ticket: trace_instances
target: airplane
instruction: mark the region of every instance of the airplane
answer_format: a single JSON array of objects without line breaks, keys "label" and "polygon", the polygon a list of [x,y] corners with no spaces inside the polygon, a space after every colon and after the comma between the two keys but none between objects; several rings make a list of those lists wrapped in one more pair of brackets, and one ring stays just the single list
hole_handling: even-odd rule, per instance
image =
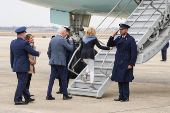
[{"label": "airplane", "polygon": [[[111,10],[115,7],[116,7],[111,13],[109,16],[110,17],[115,17],[121,12],[122,8],[126,7],[125,12],[124,10],[119,17],[120,18],[127,18],[135,9],[141,1],[142,0],[62,0],[64,1],[58,0],[19,0],[21,1],[36,5],[48,8],[50,8],[50,19],[51,23],[57,24],[59,25],[68,26],[71,30],[71,34],[70,34],[75,41],[77,47],[78,47],[82,37],[84,36],[85,32],[83,27],[89,27],[90,19],[91,21],[91,16],[95,15],[96,16],[106,16],[110,10]],[[75,66],[75,68],[76,72],[80,72],[84,67],[85,65],[79,61],[77,69]],[[80,57],[78,56],[80,55],[76,54],[76,57],[79,57],[75,59],[77,59]],[[71,76],[75,76],[71,78],[73,78],[77,77],[75,75],[71,75]],[[73,63],[76,62],[75,60]],[[128,7],[125,6],[127,6],[128,3]],[[117,5],[118,7],[115,6]]]},{"label": "airplane", "polygon": [[[33,4],[45,7],[50,8],[50,17],[51,23],[67,26],[71,29],[72,36],[76,41],[78,45],[85,33],[83,27],[89,27],[90,20],[92,15],[99,16],[105,16],[105,18],[109,17],[120,18],[127,18],[125,23],[131,26],[131,27],[128,31],[130,35],[134,37],[138,48],[138,52],[137,63],[144,63],[148,61],[158,53],[166,44],[170,38],[170,0],[62,0],[64,1],[58,0],[20,0],[22,1]],[[82,76],[85,71],[85,66],[81,66],[79,56],[81,55],[76,54],[79,48],[77,48],[73,55],[70,62],[72,61],[74,56],[77,55],[76,61],[73,64],[73,70],[68,69],[77,76],[73,82],[72,82],[68,88],[68,92],[71,94],[91,96],[98,98],[100,98],[111,84],[112,82],[110,79],[114,60],[116,51],[116,48],[110,51],[105,51],[103,50],[99,51],[95,57],[95,73],[97,81],[96,83],[97,89],[96,91],[89,91],[87,87],[86,83],[82,82]],[[79,68],[79,71],[75,70]],[[104,20],[103,21],[99,25],[99,27]],[[68,68],[70,66],[69,62]]]}]

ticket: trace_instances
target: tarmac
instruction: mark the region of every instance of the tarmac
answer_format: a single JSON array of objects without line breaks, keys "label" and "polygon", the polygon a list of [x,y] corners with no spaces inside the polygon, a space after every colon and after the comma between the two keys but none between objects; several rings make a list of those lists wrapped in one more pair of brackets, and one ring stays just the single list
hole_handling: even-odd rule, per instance
[{"label": "tarmac", "polygon": [[[49,60],[47,56],[47,51],[50,39],[51,38],[35,38],[35,44],[38,51],[39,49],[42,53],[38,59],[37,57],[37,63],[35,66],[36,72],[32,77],[30,89],[30,93],[34,95],[35,101],[26,105],[17,105],[19,106],[14,105],[14,96],[17,85],[17,80],[16,73],[13,73],[10,67],[10,43],[13,39],[17,38],[13,36],[0,36],[0,97],[0,113],[170,113],[170,49],[168,49],[167,56],[167,62],[161,62],[161,52],[160,52],[150,60],[146,63],[142,64],[136,64],[134,71],[134,75],[135,79],[130,85],[130,101],[122,103],[123,102],[117,102],[113,100],[118,97],[119,93],[118,92],[118,86],[116,82],[113,82],[111,86],[106,91],[101,99],[97,99],[93,97],[77,96],[73,95],[73,100],[62,100],[62,94],[56,94],[59,88],[58,84],[58,80],[55,81],[53,88],[52,95],[57,99],[53,100],[46,100],[47,90],[49,81],[50,71],[50,67],[48,64]],[[70,83],[74,80],[71,78]]]}]

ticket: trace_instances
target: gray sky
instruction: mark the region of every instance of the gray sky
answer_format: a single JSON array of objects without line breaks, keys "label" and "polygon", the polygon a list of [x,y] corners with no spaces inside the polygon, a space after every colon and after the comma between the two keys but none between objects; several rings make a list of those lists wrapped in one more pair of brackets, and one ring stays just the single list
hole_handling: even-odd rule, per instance
[{"label": "gray sky", "polygon": [[[31,25],[38,26],[58,26],[58,25],[50,23],[50,9],[43,7],[27,3],[17,0],[0,0],[0,26],[5,26],[9,27],[14,26],[33,26]],[[90,24],[91,27],[96,27],[101,22],[104,17],[94,16],[93,15]],[[112,18],[108,18],[107,21],[100,27],[107,27],[107,25],[114,19]],[[121,23],[125,21],[120,19],[119,19],[115,22],[117,23]],[[112,26],[116,26],[119,24],[116,24]]]}]

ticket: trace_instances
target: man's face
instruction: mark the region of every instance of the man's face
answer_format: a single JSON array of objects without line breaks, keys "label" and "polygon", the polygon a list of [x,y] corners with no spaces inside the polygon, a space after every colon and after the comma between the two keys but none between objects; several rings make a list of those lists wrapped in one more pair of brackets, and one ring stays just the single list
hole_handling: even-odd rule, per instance
[{"label": "man's face", "polygon": [[120,29],[120,34],[123,35],[127,34],[128,29]]}]

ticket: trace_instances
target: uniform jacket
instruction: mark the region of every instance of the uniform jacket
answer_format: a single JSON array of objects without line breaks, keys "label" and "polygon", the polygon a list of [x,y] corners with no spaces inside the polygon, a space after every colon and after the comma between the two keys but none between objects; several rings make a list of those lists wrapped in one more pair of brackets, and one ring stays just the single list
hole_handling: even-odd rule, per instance
[{"label": "uniform jacket", "polygon": [[[35,73],[35,68],[34,63],[36,60],[34,62],[34,56],[29,54],[30,67],[30,71],[27,73],[31,74]],[[33,49],[36,50],[36,49],[35,45]]]},{"label": "uniform jacket", "polygon": [[[66,50],[66,64],[68,64],[73,54],[76,49],[76,46],[74,40],[73,41],[73,50],[72,51]],[[70,38],[69,34],[66,38],[68,43],[69,43],[69,38]]]},{"label": "uniform jacket", "polygon": [[49,45],[48,49],[47,54],[50,60],[49,63],[49,65],[59,65],[66,66],[66,50],[72,51],[73,49],[73,41],[69,41],[69,42],[68,44],[67,39],[64,38],[60,35],[55,36],[57,37],[52,38],[49,44]]},{"label": "uniform jacket", "polygon": [[94,47],[96,44],[97,46],[97,47],[101,49],[107,50],[111,49],[109,47],[101,46],[98,41],[96,37],[94,36],[90,37],[87,37],[89,38],[83,37],[83,38],[81,42],[80,51],[81,59],[94,59],[95,54]]},{"label": "uniform jacket", "polygon": [[167,49],[169,46],[169,42],[161,49],[163,50],[167,50]]},{"label": "uniform jacket", "polygon": [[26,41],[22,38],[18,37],[17,39],[11,42],[10,49],[10,56],[11,68],[13,68],[13,72],[26,72],[30,71],[30,63],[29,59],[28,54],[30,54],[34,56],[39,56],[39,52],[38,52],[31,48],[31,47],[28,41]]},{"label": "uniform jacket", "polygon": [[131,82],[133,79],[133,68],[128,70],[128,65],[135,66],[135,64],[137,57],[137,48],[136,43],[134,38],[128,34],[123,38],[122,36],[118,36],[114,41],[112,37],[110,38],[107,44],[107,46],[112,47],[116,46],[117,50],[116,52],[114,66],[113,68],[111,80],[113,81],[120,82]]}]

